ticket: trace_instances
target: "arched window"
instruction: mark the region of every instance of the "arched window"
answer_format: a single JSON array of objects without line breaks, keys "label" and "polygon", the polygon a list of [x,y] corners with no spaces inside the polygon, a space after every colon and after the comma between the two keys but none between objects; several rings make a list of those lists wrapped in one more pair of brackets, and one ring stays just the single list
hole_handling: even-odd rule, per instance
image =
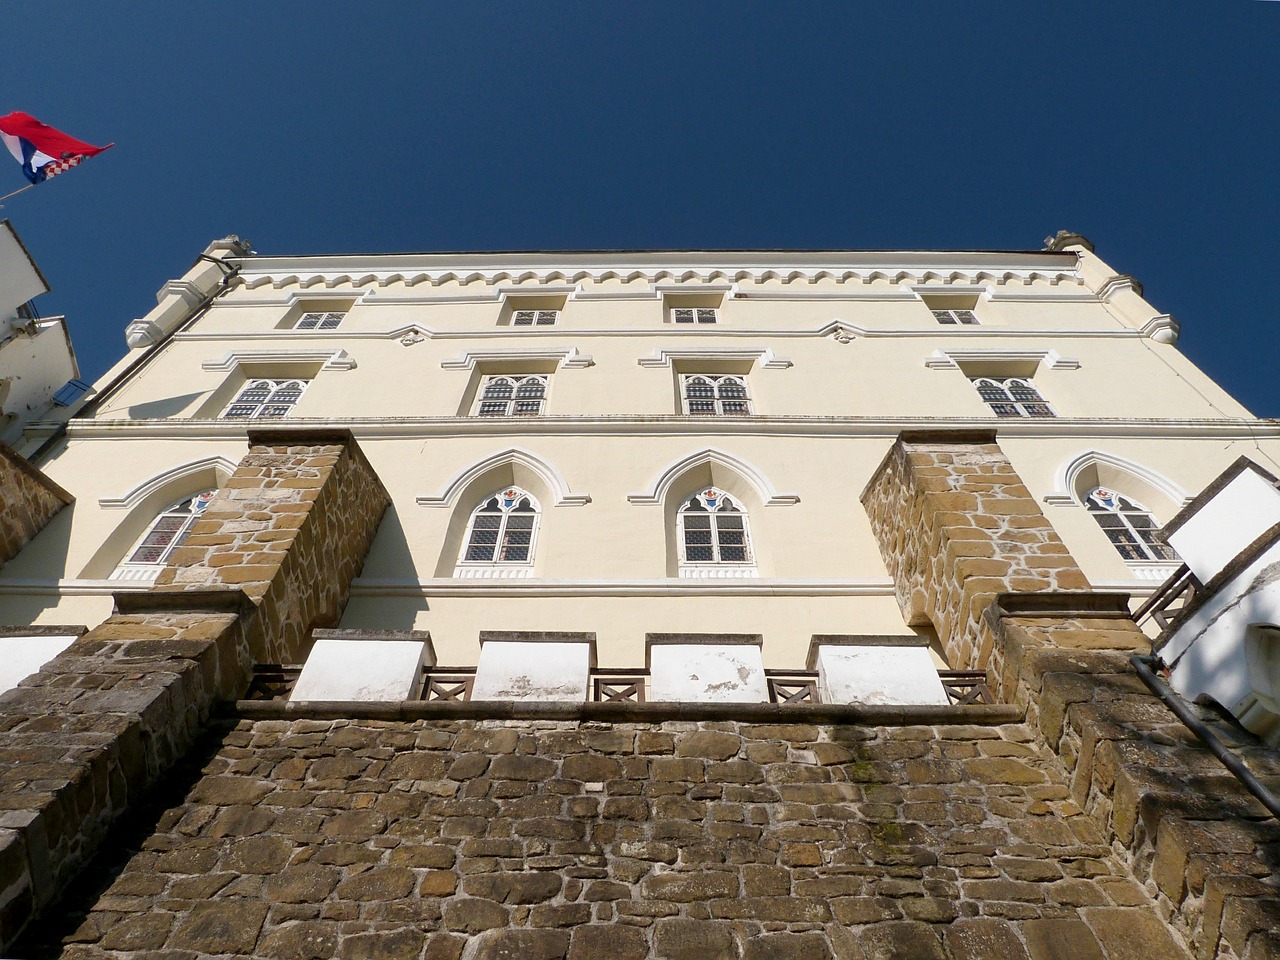
[{"label": "arched window", "polygon": [[1016,377],[979,377],[971,379],[980,396],[998,417],[1054,417],[1055,413],[1029,379]]},{"label": "arched window", "polygon": [[168,561],[174,550],[180,546],[215,495],[216,490],[206,490],[171,506],[158,515],[113,574],[110,579],[152,579]]},{"label": "arched window", "polygon": [[678,535],[681,565],[735,565],[748,566],[753,564],[745,511],[722,491],[714,487],[709,487],[691,496],[680,508],[677,514]]},{"label": "arched window", "polygon": [[1085,498],[1085,506],[1123,558],[1131,561],[1176,560],[1178,556],[1165,541],[1159,526],[1149,511],[1142,505],[1107,488],[1099,486],[1092,489]]},{"label": "arched window", "polygon": [[507,376],[490,376],[485,379],[476,411],[477,416],[536,416],[542,414],[548,378],[543,375],[511,375]]},{"label": "arched window", "polygon": [[247,383],[223,414],[223,418],[245,418],[264,419],[285,417],[299,400],[309,381],[300,379],[286,380],[257,379]]},{"label": "arched window", "polygon": [[751,413],[745,377],[730,375],[711,375],[700,374],[683,376],[683,395],[686,414],[722,416],[747,415]]},{"label": "arched window", "polygon": [[539,513],[536,502],[526,491],[512,487],[488,497],[471,515],[459,564],[460,568],[472,565],[495,566],[505,565],[530,566],[532,562]]}]

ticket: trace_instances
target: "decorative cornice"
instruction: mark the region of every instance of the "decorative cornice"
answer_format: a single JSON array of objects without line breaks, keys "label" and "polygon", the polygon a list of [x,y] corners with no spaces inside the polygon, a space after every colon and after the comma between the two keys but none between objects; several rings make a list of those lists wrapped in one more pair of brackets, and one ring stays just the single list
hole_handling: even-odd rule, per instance
[{"label": "decorative cornice", "polygon": [[1107,302],[1120,292],[1131,291],[1139,296],[1143,296],[1143,286],[1135,277],[1125,274],[1112,276],[1102,283],[1098,291],[1099,298]]},{"label": "decorative cornice", "polygon": [[757,362],[760,367],[766,369],[784,369],[792,367],[793,363],[789,358],[777,356],[771,348],[738,350],[717,348],[708,348],[698,349],[690,347],[682,349],[656,348],[651,356],[639,358],[637,362],[640,366],[650,368],[670,368],[673,360],[713,361],[724,360],[736,360]]},{"label": "decorative cornice", "polygon": [[1145,324],[1141,330],[1142,335],[1160,343],[1172,345],[1177,343],[1180,335],[1180,324],[1171,314],[1162,314],[1154,317]]},{"label": "decorative cornice", "polygon": [[230,350],[217,360],[204,361],[201,365],[202,370],[217,372],[228,372],[246,364],[261,363],[320,363],[320,369],[326,371],[345,371],[355,369],[357,365],[355,359],[344,350],[315,349],[313,350]]},{"label": "decorative cornice", "polygon": [[158,304],[171,296],[180,298],[188,307],[193,307],[200,303],[208,292],[193,280],[173,279],[166,282],[157,292],[156,297]]},{"label": "decorative cornice", "polygon": [[145,480],[121,496],[99,498],[98,502],[100,507],[108,509],[121,509],[133,507],[151,494],[163,489],[180,480],[211,471],[221,480],[235,471],[237,462],[223,456],[210,456],[173,467]]},{"label": "decorative cornice", "polygon": [[968,363],[1043,363],[1048,369],[1074,370],[1080,368],[1080,361],[1075,358],[1062,356],[1055,350],[995,350],[973,349],[968,350],[938,349],[925,358],[924,365],[930,369],[954,369],[961,368]]},{"label": "decorative cornice", "polygon": [[590,367],[594,362],[591,356],[580,353],[576,347],[557,349],[544,349],[514,348],[503,350],[487,350],[465,351],[456,358],[442,361],[441,368],[451,370],[473,370],[478,363],[496,362],[554,360],[560,369],[574,369]]}]

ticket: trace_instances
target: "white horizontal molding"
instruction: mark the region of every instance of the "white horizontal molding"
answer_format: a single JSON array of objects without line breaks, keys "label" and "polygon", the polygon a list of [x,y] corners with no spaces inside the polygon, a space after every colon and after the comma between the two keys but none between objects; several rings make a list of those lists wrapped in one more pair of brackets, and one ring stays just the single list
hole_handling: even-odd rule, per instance
[{"label": "white horizontal molding", "polygon": [[924,365],[930,369],[957,369],[968,363],[1021,363],[1030,362],[1045,365],[1048,369],[1069,370],[1079,369],[1081,365],[1078,359],[1071,357],[1064,357],[1054,349],[1042,350],[997,350],[977,349],[963,350],[938,348],[924,360]]},{"label": "white horizontal molding", "polygon": [[849,597],[855,596],[888,597],[893,596],[893,583],[887,578],[845,579],[763,578],[740,575],[732,579],[682,578],[650,578],[594,579],[582,578],[481,581],[452,578],[411,579],[357,578],[351,585],[351,596],[374,597],[490,597],[513,596],[588,597],[748,596]]},{"label": "white horizontal molding", "polygon": [[793,362],[788,358],[776,355],[771,348],[738,350],[732,349],[706,348],[702,349],[690,348],[675,349],[665,348],[656,348],[651,356],[639,358],[637,362],[640,366],[650,368],[669,368],[674,360],[709,361],[730,360],[751,361],[766,369],[785,369],[793,366]]},{"label": "white horizontal molding", "polygon": [[[1030,438],[1223,439],[1231,440],[1280,439],[1280,421],[1272,419],[1076,418],[758,416],[716,417],[713,426],[719,436],[837,436],[850,438],[895,437],[903,430],[996,429],[1000,435]],[[491,436],[518,439],[540,436],[706,436],[710,424],[707,418],[677,415],[547,416],[512,418],[480,417],[291,417],[273,422],[283,428],[351,429],[359,440]],[[76,419],[67,425],[67,435],[78,439],[139,438],[216,439],[245,436],[262,422],[242,419]],[[47,438],[62,429],[57,421],[39,421],[27,427],[28,438]]]},{"label": "white horizontal molding", "polygon": [[591,502],[589,494],[572,492],[565,478],[554,465],[528,450],[512,447],[497,453],[465,469],[453,477],[439,496],[418,496],[415,501],[419,506],[436,507],[452,507],[461,495],[474,481],[496,468],[511,465],[518,465],[536,474],[550,491],[554,506],[581,506]]},{"label": "white horizontal molding", "polygon": [[499,301],[504,303],[508,300],[517,300],[522,297],[535,296],[539,297],[548,296],[563,296],[570,300],[575,299],[581,291],[581,285],[574,283],[562,283],[538,282],[536,287],[525,284],[501,284],[494,289]]},{"label": "white horizontal molding", "polygon": [[344,371],[357,368],[356,360],[344,350],[231,350],[216,360],[205,361],[201,364],[202,370],[228,372],[246,364],[269,363],[319,363],[321,371]]},{"label": "white horizontal molding", "polygon": [[514,348],[503,350],[487,350],[465,351],[456,358],[441,361],[441,368],[452,370],[473,370],[478,363],[490,362],[554,360],[560,369],[571,369],[591,367],[594,362],[590,355],[582,354],[575,346],[565,349],[542,349]]},{"label": "white horizontal molding", "polygon": [[455,568],[454,577],[464,579],[492,580],[497,579],[528,579],[533,577],[533,570],[532,566],[480,565],[460,565]]},{"label": "white horizontal molding", "polygon": [[738,475],[754,489],[761,502],[766,506],[793,505],[800,501],[800,496],[792,493],[779,493],[761,470],[745,459],[716,448],[707,448],[690,454],[672,463],[658,475],[647,492],[628,495],[628,502],[639,505],[656,505],[664,502],[673,483],[692,469],[709,464],[718,465]]},{"label": "white horizontal molding", "polygon": [[212,474],[216,479],[216,486],[220,484],[236,470],[237,462],[222,456],[210,456],[179,465],[148,478],[124,494],[118,497],[105,497],[98,500],[99,506],[108,509],[120,509],[131,508],[147,497],[186,478],[201,474]]}]

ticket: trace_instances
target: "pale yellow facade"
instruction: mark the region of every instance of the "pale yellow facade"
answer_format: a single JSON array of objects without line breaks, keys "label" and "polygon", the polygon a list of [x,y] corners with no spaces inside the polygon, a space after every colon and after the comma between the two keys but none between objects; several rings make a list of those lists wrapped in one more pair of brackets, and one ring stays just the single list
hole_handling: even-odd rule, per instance
[{"label": "pale yellow facade", "polygon": [[[596,632],[600,667],[642,666],[646,633],[761,633],[766,668],[802,668],[812,634],[910,634],[858,495],[901,430],[995,427],[1003,449],[1095,587],[1147,594],[1176,563],[1126,562],[1080,502],[1087,489],[1103,484],[1145,507],[1161,523],[1242,453],[1276,469],[1280,426],[1255,418],[1176,350],[1177,324],[1147,304],[1136,284],[1069,237],[1049,252],[679,252],[260,257],[227,240],[161,291],[159,306],[129,328],[131,351],[71,412],[69,424],[34,424],[20,450],[77,499],[0,573],[0,622],[96,625],[111,612],[113,591],[146,588],[149,580],[119,578],[119,567],[161,510],[223,481],[246,451],[246,430],[278,422],[350,428],[393,500],[343,617],[342,627],[430,630],[439,663],[475,665],[484,629]],[[725,492],[745,510],[753,565],[682,565],[676,512],[691,495],[710,486]],[[539,505],[531,564],[459,566],[472,512],[496,492],[515,485]],[[545,402],[535,416],[476,416],[485,376],[546,375]],[[698,374],[745,377],[749,414],[712,416],[685,413],[681,378]],[[260,379],[308,381],[283,422],[223,416],[246,382]],[[981,376],[1026,378],[1052,410],[1053,417],[998,417],[971,382]],[[296,329],[307,313],[342,314],[334,329]],[[715,310],[715,323],[675,323],[677,308]],[[516,326],[518,310],[555,311],[554,324]],[[969,309],[977,323],[940,324],[932,309]]]}]

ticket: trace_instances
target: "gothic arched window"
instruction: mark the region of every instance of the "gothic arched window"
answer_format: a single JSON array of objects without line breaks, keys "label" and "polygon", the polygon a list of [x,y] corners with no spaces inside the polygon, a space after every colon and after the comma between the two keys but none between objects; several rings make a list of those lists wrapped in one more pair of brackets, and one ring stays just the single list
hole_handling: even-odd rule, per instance
[{"label": "gothic arched window", "polygon": [[111,579],[151,579],[168,561],[173,552],[181,545],[216,493],[216,490],[206,490],[172,505],[157,516],[112,575]]},{"label": "gothic arched window", "polygon": [[477,416],[537,416],[543,412],[548,379],[546,375],[504,375],[487,377],[484,381],[476,412]]},{"label": "gothic arched window", "polygon": [[227,418],[271,419],[285,417],[299,400],[309,381],[300,379],[282,380],[257,379],[248,382],[228,407],[222,417]]},{"label": "gothic arched window", "polygon": [[746,512],[720,489],[709,487],[688,498],[677,513],[677,531],[680,548],[680,563],[690,565],[749,565],[753,564]]},{"label": "gothic arched window", "polygon": [[484,500],[470,516],[459,565],[528,565],[532,563],[539,513],[536,501],[527,492],[512,486]]},{"label": "gothic arched window", "polygon": [[1151,514],[1144,506],[1105,487],[1095,487],[1085,498],[1085,506],[1124,559],[1134,561],[1177,560],[1176,554],[1166,542],[1159,526]]},{"label": "gothic arched window", "polygon": [[745,377],[733,375],[714,375],[699,374],[682,376],[685,413],[695,415],[724,416],[747,415],[751,413],[749,396]]}]

